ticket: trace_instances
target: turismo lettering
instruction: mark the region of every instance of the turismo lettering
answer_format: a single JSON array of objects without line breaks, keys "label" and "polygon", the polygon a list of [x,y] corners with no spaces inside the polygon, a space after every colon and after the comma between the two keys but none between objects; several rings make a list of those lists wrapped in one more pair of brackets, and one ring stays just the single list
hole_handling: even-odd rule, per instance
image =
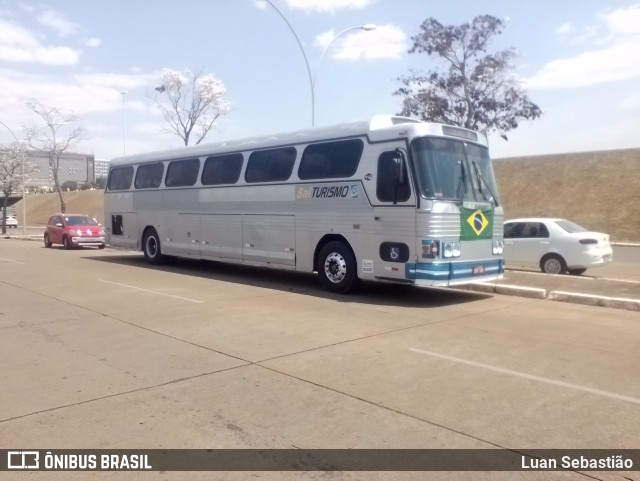
[{"label": "turismo lettering", "polygon": [[296,192],[296,199],[319,199],[342,198],[346,198],[349,196],[352,198],[358,198],[356,185],[351,186],[347,185],[334,185],[332,186],[325,186],[299,187]]}]

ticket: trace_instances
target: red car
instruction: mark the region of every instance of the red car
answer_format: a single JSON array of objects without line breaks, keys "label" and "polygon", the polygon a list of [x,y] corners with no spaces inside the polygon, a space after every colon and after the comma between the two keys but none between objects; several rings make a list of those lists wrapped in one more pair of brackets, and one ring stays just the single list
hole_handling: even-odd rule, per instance
[{"label": "red car", "polygon": [[96,246],[100,249],[105,248],[105,233],[103,227],[92,218],[86,215],[76,214],[55,214],[49,219],[44,236],[44,244],[47,248],[51,247],[54,243],[63,245],[65,249],[82,246]]}]

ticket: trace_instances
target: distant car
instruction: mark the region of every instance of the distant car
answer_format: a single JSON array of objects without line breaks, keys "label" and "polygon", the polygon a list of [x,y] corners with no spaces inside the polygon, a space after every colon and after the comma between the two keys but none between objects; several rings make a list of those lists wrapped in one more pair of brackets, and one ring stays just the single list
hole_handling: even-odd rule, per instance
[{"label": "distant car", "polygon": [[[8,215],[6,218],[6,227],[11,228],[17,228],[18,224],[18,221],[16,217],[11,215]],[[1,222],[1,218],[0,216],[0,220]]]},{"label": "distant car", "polygon": [[609,239],[609,235],[590,231],[569,220],[552,218],[522,218],[510,220],[504,223],[504,256],[507,267],[521,267],[540,268],[544,273],[559,274],[567,272],[574,275],[581,275],[589,268],[604,265],[612,261],[613,254]]},{"label": "distant car", "polygon": [[44,245],[48,248],[55,244],[62,244],[67,250],[73,247],[88,246],[95,246],[102,250],[105,246],[105,233],[103,227],[92,218],[90,216],[77,214],[54,214],[49,220],[44,235]]}]

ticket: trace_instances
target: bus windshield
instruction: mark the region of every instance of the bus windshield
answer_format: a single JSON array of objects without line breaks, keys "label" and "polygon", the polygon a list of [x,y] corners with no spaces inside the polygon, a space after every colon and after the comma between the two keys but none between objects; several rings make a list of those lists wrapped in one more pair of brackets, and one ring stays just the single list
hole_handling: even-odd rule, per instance
[{"label": "bus windshield", "polygon": [[417,174],[420,192],[423,197],[432,199],[455,200],[460,201],[491,202],[495,205],[499,204],[497,189],[492,167],[487,148],[482,146],[452,139],[422,137],[413,140],[411,147],[412,155]]}]

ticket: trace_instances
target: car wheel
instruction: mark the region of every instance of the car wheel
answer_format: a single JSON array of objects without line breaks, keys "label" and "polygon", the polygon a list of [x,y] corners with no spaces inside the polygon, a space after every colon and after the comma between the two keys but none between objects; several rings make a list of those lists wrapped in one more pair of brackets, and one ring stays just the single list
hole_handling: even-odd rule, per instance
[{"label": "car wheel", "polygon": [[67,248],[67,250],[72,248],[72,244],[70,239],[68,236],[64,236],[63,239],[63,245],[66,250]]},{"label": "car wheel", "polygon": [[44,236],[44,244],[45,248],[51,248],[52,246],[52,244],[50,240],[49,235],[45,233]]},{"label": "car wheel", "polygon": [[153,227],[146,232],[143,242],[143,250],[145,258],[148,263],[153,265],[157,265],[161,264],[165,261],[165,257],[161,254],[161,245],[159,237],[156,230]]},{"label": "car wheel", "polygon": [[581,269],[568,269],[568,272],[572,275],[582,275],[588,269],[584,268],[579,268]]},{"label": "car wheel", "polygon": [[103,248],[104,250],[105,246],[104,244],[100,245],[97,247],[102,250]]},{"label": "car wheel", "polygon": [[541,264],[541,268],[542,272],[552,274],[563,274],[566,270],[566,264],[564,260],[561,256],[554,254],[550,254],[542,258]]},{"label": "car wheel", "polygon": [[318,266],[317,270],[319,275],[321,284],[327,289],[333,292],[342,293],[346,293],[352,290],[357,285],[358,279],[356,272],[356,265],[355,258],[350,248],[342,242],[334,241],[326,244],[321,250],[318,257]]}]

